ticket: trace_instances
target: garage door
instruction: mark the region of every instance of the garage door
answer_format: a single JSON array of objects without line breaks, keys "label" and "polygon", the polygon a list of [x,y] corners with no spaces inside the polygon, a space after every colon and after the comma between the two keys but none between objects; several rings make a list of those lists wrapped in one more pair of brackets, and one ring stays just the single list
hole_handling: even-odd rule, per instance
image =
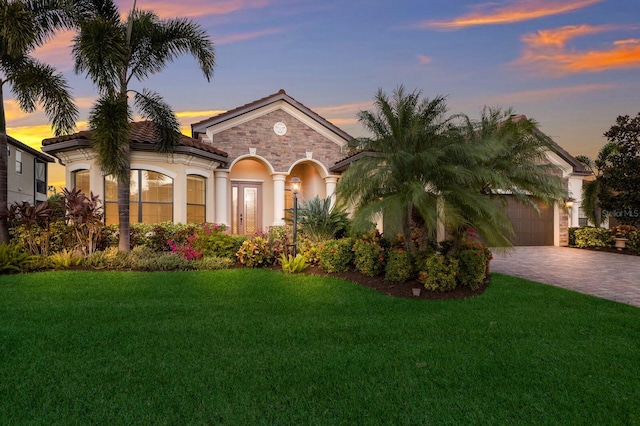
[{"label": "garage door", "polygon": [[539,205],[540,214],[529,206],[520,203],[510,198],[507,205],[507,213],[510,219],[516,235],[512,238],[512,243],[517,246],[548,246],[554,244],[554,221],[553,206],[549,206]]}]

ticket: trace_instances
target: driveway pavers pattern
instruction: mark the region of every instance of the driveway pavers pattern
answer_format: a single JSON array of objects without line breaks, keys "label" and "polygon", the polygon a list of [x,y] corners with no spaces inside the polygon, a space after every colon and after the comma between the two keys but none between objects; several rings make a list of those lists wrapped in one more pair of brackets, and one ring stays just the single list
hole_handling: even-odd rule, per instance
[{"label": "driveway pavers pattern", "polygon": [[565,247],[516,247],[505,255],[494,251],[494,258],[491,263],[491,271],[528,279],[557,286],[591,295],[640,307],[640,256],[635,256]]}]

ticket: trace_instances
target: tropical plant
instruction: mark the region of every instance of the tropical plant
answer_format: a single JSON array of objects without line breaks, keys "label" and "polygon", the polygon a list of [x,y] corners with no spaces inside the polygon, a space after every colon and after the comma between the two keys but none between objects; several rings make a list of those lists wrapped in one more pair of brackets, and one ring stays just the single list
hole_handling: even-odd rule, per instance
[{"label": "tropical plant", "polygon": [[356,240],[353,247],[354,257],[354,263],[357,270],[364,275],[373,277],[379,275],[384,271],[385,259],[385,255],[384,250],[380,243],[380,235],[376,232],[372,232]]},{"label": "tropical plant", "polygon": [[75,71],[89,76],[98,89],[99,97],[92,109],[89,119],[92,147],[96,151],[99,163],[104,172],[117,178],[118,189],[119,249],[127,252],[130,248],[129,196],[130,172],[130,123],[132,119],[132,110],[128,103],[128,95],[132,92],[134,105],[141,116],[154,124],[158,138],[157,150],[168,153],[177,142],[179,135],[179,123],[173,111],[159,94],[146,89],[140,91],[129,89],[130,80],[142,81],[161,71],[179,55],[190,54],[196,58],[205,77],[209,81],[212,76],[215,63],[214,48],[206,33],[198,24],[183,18],[160,20],[154,12],[137,10],[135,0],[131,11],[123,21],[121,14],[113,0],[89,0],[76,2],[76,18],[80,31],[73,41],[73,54],[75,61]]},{"label": "tropical plant", "polygon": [[[7,150],[7,133],[3,88],[6,83],[10,85],[21,110],[28,113],[34,112],[40,103],[52,124],[53,132],[57,135],[71,132],[75,127],[75,122],[78,112],[69,93],[68,86],[62,74],[56,72],[54,68],[39,61],[30,56],[36,48],[48,41],[57,30],[68,27],[70,22],[60,2],[53,0],[0,0],[0,212],[5,212],[8,207],[7,167],[8,163]],[[0,217],[0,243],[9,243],[7,218],[3,213]]]},{"label": "tropical plant", "polygon": [[408,280],[414,278],[415,270],[414,260],[411,254],[402,248],[390,248],[387,257],[387,262],[385,268],[385,280],[395,282],[403,282]]},{"label": "tropical plant", "polygon": [[603,176],[603,171],[609,167],[613,156],[618,150],[618,145],[614,143],[606,143],[600,150],[596,159],[594,160],[585,155],[579,155],[574,157],[579,161],[595,176],[595,180],[584,181],[582,188],[582,199],[581,206],[587,219],[596,227],[600,227],[602,222],[608,216],[607,212],[602,210],[601,203],[601,198],[607,194],[610,190],[604,185]]},{"label": "tropical plant", "polygon": [[36,257],[23,250],[20,246],[12,244],[12,245],[1,243],[0,246],[0,274],[5,274],[21,272],[27,268],[27,264]]},{"label": "tropical plant", "polygon": [[49,255],[50,227],[52,216],[52,209],[48,203],[42,203],[33,205],[25,201],[21,203],[16,202],[11,205],[7,212],[8,224],[12,227],[12,232],[29,251],[34,255]]},{"label": "tropical plant", "polygon": [[[546,167],[534,165],[543,144],[542,139],[532,134],[532,122],[528,120],[517,121],[510,113],[502,113],[498,110],[485,110],[480,121],[473,121],[462,115],[447,117],[446,98],[422,99],[419,91],[407,93],[401,85],[390,98],[380,89],[375,98],[376,112],[362,111],[358,116],[361,123],[373,134],[374,138],[360,138],[354,142],[359,149],[366,151],[343,175],[337,189],[338,197],[355,210],[353,220],[356,231],[367,226],[382,214],[386,222],[400,224],[404,235],[411,236],[412,223],[416,223],[428,231],[428,237],[435,237],[438,221],[444,219],[451,230],[473,227],[490,244],[498,246],[510,246],[509,237],[514,232],[503,209],[493,198],[495,190],[512,190],[518,198],[525,198],[525,193],[538,198],[560,198],[561,181],[546,177]],[[405,247],[411,252],[415,251],[414,238],[405,238]],[[509,165],[506,154],[515,154],[514,164]],[[527,148],[532,141],[538,141],[535,150]],[[519,169],[536,174],[531,177]],[[527,198],[526,203],[534,203]]]},{"label": "tropical plant", "polygon": [[[312,241],[319,242],[344,236],[349,224],[348,214],[342,207],[336,206],[332,206],[333,198],[329,197],[322,199],[317,196],[310,200],[304,201],[298,209],[298,224],[302,232]],[[292,222],[291,217],[286,217],[285,221]],[[292,213],[293,209],[287,209],[288,213]]]},{"label": "tropical plant", "polygon": [[83,256],[79,251],[63,249],[62,251],[53,254],[48,257],[52,266],[57,269],[65,269],[69,268],[73,266],[77,266],[81,264],[83,260]]},{"label": "tropical plant", "polygon": [[294,257],[292,254],[286,255],[283,252],[280,256],[279,260],[283,270],[283,272],[292,274],[301,272],[308,267],[307,261],[305,256],[301,254],[298,254]]},{"label": "tropical plant", "polygon": [[274,258],[268,239],[258,236],[245,240],[236,254],[237,259],[240,263],[248,267],[266,267],[273,264]]},{"label": "tropical plant", "polygon": [[71,190],[64,188],[62,193],[66,212],[66,219],[68,224],[73,228],[75,237],[75,245],[83,255],[88,255],[92,253],[96,250],[104,228],[102,207],[98,196],[91,193],[89,197],[79,190],[75,188]]}]

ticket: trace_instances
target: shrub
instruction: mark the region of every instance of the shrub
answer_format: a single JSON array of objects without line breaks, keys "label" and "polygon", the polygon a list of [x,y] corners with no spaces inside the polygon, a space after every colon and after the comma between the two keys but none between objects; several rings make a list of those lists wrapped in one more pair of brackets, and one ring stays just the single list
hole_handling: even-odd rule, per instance
[{"label": "shrub", "polygon": [[576,247],[582,248],[593,247],[609,247],[613,246],[613,235],[610,229],[589,227],[584,227],[575,230],[575,241]]},{"label": "shrub", "polygon": [[269,266],[273,263],[274,259],[268,240],[262,237],[254,237],[244,241],[240,248],[236,254],[238,261],[242,264],[248,267],[264,267]]},{"label": "shrub", "polygon": [[83,262],[84,265],[96,269],[128,269],[131,267],[128,253],[119,250],[118,247],[109,247],[102,251],[97,251],[86,257]]},{"label": "shrub", "polygon": [[640,254],[640,232],[637,232],[630,236],[629,236],[628,240],[625,245],[626,248],[630,251],[636,254]]},{"label": "shrub", "polygon": [[576,240],[575,231],[579,229],[581,229],[577,227],[572,227],[568,228],[568,245],[571,247],[575,247],[576,245]]},{"label": "shrub", "polygon": [[385,270],[385,280],[396,282],[404,282],[414,277],[415,272],[414,261],[410,254],[401,248],[393,248],[389,250],[387,262]]},{"label": "shrub", "polygon": [[146,271],[179,271],[194,270],[194,263],[186,259],[175,253],[161,253],[149,258],[139,259],[135,267],[135,269]]},{"label": "shrub", "polygon": [[488,261],[483,251],[475,249],[465,249],[459,251],[452,256],[458,263],[458,267],[457,280],[458,284],[470,287],[473,290],[477,290],[486,277],[488,266]]},{"label": "shrub", "polygon": [[34,258],[32,255],[19,246],[15,245],[0,244],[0,274],[5,274],[16,273],[25,271],[29,264]]},{"label": "shrub", "polygon": [[197,270],[215,270],[228,269],[234,264],[234,260],[228,257],[208,256],[204,256],[199,259],[192,262],[193,268]]},{"label": "shrub", "polygon": [[338,272],[345,272],[349,270],[353,261],[353,253],[352,249],[353,245],[353,239],[349,238],[345,238],[338,240],[328,240],[321,244],[319,250],[319,265],[324,271],[329,273]]},{"label": "shrub", "polygon": [[320,259],[320,244],[313,241],[308,238],[303,236],[298,241],[298,253],[304,255],[308,263],[312,265],[319,265]]},{"label": "shrub", "polygon": [[307,264],[305,256],[301,254],[297,254],[294,258],[291,254],[287,255],[282,253],[279,259],[284,273],[298,273],[303,271],[307,266]]},{"label": "shrub", "polygon": [[292,227],[284,225],[286,226],[274,226],[270,227],[267,235],[274,258],[279,258],[283,254],[289,254],[291,246],[289,242],[292,238]]},{"label": "shrub", "polygon": [[426,261],[424,266],[424,270],[420,271],[418,278],[427,290],[444,292],[454,290],[457,284],[456,280],[456,276],[458,272],[458,261],[453,258],[447,258],[442,255],[435,254],[429,257]]},{"label": "shrub", "polygon": [[376,233],[371,233],[355,241],[353,248],[354,254],[354,262],[356,269],[364,275],[373,277],[383,273],[385,261],[384,254],[384,250],[380,244],[379,239],[379,235]]},{"label": "shrub", "polygon": [[61,251],[53,254],[49,256],[50,261],[52,266],[56,269],[65,269],[69,268],[73,266],[79,266],[83,261],[83,257],[81,253],[77,251],[64,249]]}]

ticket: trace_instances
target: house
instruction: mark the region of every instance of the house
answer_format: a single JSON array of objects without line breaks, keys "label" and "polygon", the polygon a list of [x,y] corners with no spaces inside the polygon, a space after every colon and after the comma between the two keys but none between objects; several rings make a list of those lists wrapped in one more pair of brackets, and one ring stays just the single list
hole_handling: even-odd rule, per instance
[{"label": "house", "polygon": [[47,200],[48,172],[48,164],[56,161],[49,156],[7,135],[7,172],[8,204],[27,202],[34,204]]},{"label": "house", "polygon": [[[226,224],[233,234],[250,234],[284,224],[285,211],[293,205],[290,182],[295,175],[303,181],[300,199],[323,198],[333,195],[341,174],[356,157],[345,158],[351,136],[287,94],[284,90],[191,125],[192,137],[181,135],[179,143],[169,155],[154,151],[155,131],[149,122],[133,123],[131,141],[131,222],[190,221]],[[66,167],[66,186],[91,191],[105,201],[106,223],[117,223],[117,194],[115,181],[109,176],[103,176],[90,145],[90,132],[84,131],[75,134],[43,140],[43,151],[58,158]],[[541,217],[531,210],[510,202],[509,213],[517,233],[515,244],[566,245],[568,240],[569,215],[563,206],[543,207]],[[579,199],[584,171],[581,164],[554,143],[547,157],[567,184],[572,197]],[[574,208],[576,225],[579,200],[575,200]]]}]

